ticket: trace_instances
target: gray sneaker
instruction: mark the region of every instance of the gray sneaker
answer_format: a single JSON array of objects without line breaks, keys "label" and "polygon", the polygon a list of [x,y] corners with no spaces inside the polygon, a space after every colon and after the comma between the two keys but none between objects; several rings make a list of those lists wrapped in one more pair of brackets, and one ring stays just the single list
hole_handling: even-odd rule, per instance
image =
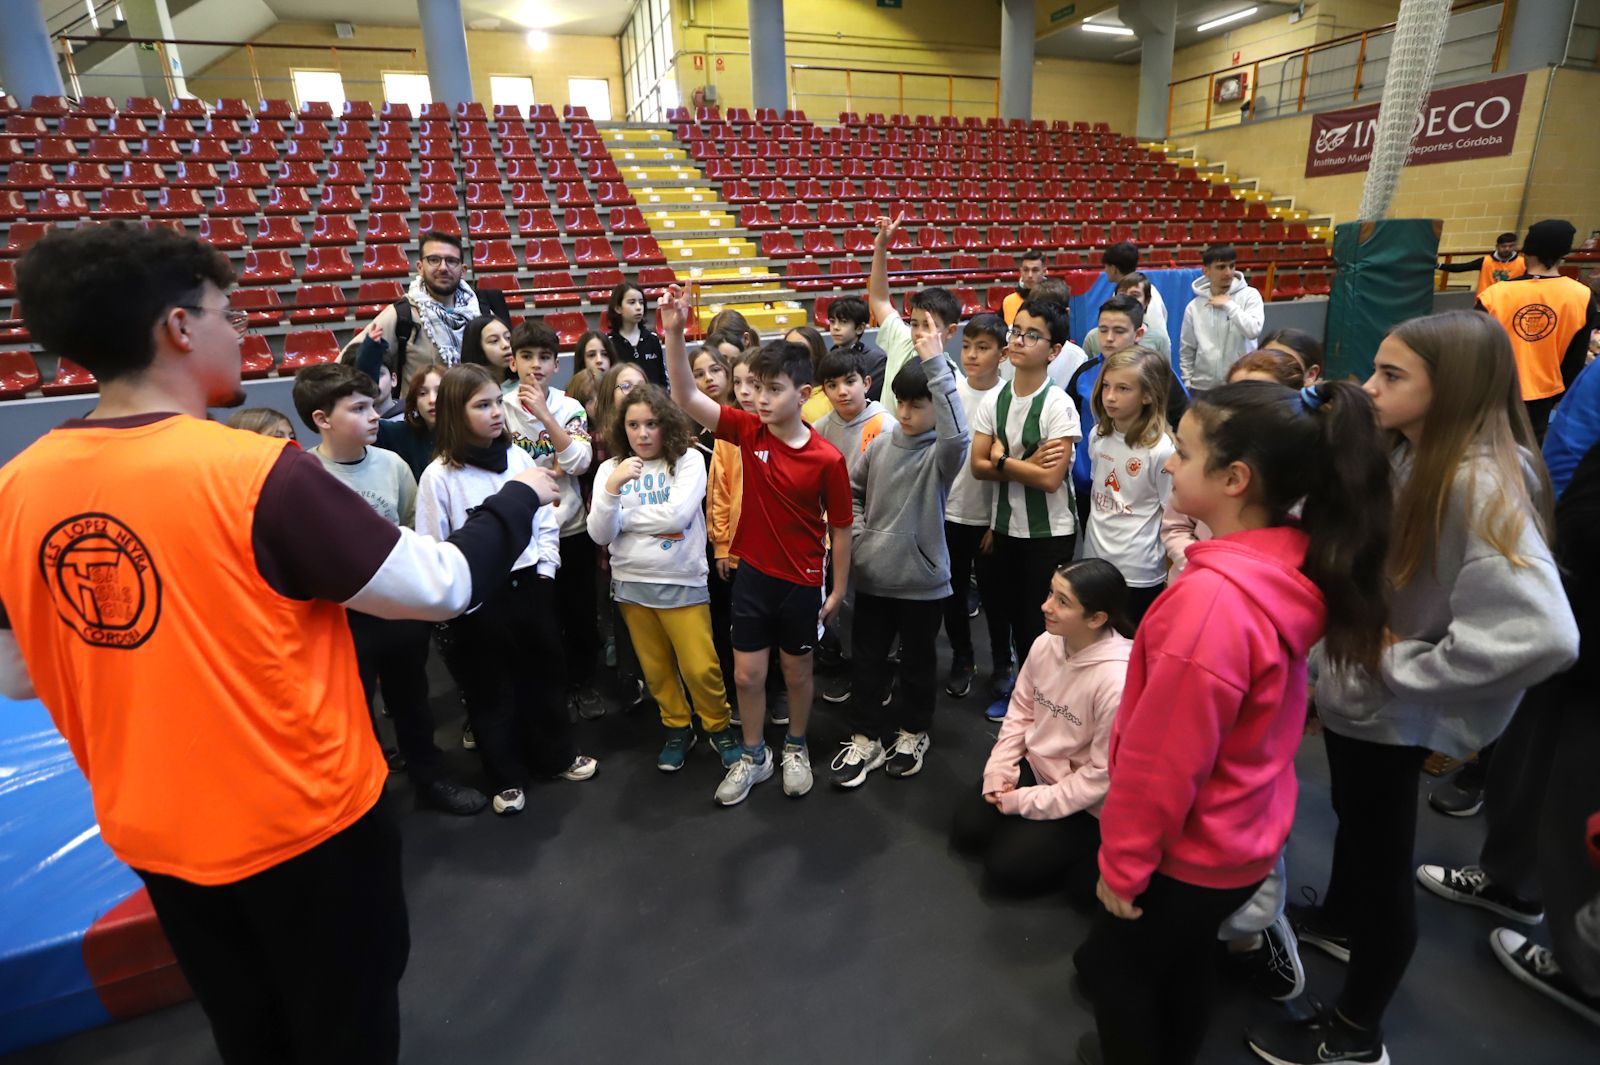
[{"label": "gray sneaker", "polygon": [[813,776],[810,764],[808,747],[789,744],[785,743],[782,754],[782,779],[784,793],[790,797],[801,797],[808,793],[813,783]]},{"label": "gray sneaker", "polygon": [[757,763],[747,751],[728,770],[724,780],[715,791],[715,801],[724,806],[732,806],[744,801],[754,786],[770,778],[774,770],[774,760],[770,748],[763,747],[761,761]]}]

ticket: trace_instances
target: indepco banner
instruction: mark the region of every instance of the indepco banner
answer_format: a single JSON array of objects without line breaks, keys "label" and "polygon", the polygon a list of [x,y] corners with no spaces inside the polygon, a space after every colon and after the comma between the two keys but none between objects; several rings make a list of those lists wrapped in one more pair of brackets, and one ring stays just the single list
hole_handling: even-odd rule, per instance
[{"label": "indepco banner", "polygon": [[[1418,118],[1406,165],[1426,164],[1507,155],[1512,151],[1525,84],[1524,74],[1432,91]],[[1375,105],[1313,115],[1305,175],[1310,178],[1366,170],[1371,157],[1379,107]]]}]

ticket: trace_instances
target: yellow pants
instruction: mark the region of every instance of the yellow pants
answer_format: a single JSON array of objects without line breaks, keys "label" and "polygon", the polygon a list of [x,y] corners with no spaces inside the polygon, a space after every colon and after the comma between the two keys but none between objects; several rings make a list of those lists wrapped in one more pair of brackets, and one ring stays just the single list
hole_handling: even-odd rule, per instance
[{"label": "yellow pants", "polygon": [[719,732],[730,725],[730,709],[712,635],[709,606],[705,604],[667,609],[658,609],[620,602],[619,608],[627,626],[650,693],[659,706],[662,723],[671,728],[685,728],[691,725],[690,701],[699,716],[705,733]]}]

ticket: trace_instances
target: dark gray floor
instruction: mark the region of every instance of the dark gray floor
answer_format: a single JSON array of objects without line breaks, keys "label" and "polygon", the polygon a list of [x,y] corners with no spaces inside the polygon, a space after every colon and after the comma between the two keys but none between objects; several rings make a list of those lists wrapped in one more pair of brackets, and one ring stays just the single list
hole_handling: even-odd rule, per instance
[{"label": "dark gray floor", "polygon": [[[954,796],[974,787],[993,735],[977,692],[962,702],[941,697],[933,750],[921,776],[900,782],[876,773],[860,791],[840,795],[822,783],[802,801],[785,799],[775,776],[739,808],[721,809],[710,799],[720,773],[704,747],[676,777],[653,769],[660,727],[651,717],[615,715],[579,726],[585,749],[602,760],[595,780],[538,786],[520,817],[457,819],[413,810],[405,782],[390,784],[404,826],[413,947],[403,991],[404,1061],[411,1063],[633,1062],[672,1065],[728,1060],[765,1063],[866,1062],[1066,1062],[1093,1018],[1069,988],[1072,953],[1089,920],[1060,901],[998,902],[981,897],[975,867],[947,852],[944,832]],[[1421,945],[1388,1019],[1391,1059],[1411,1065],[1549,1065],[1600,1061],[1600,1032],[1512,981],[1487,948],[1492,916],[1420,896]],[[192,1003],[6,1058],[18,1065],[81,1063],[185,1065],[216,1060],[203,1015]],[[1289,858],[1292,884],[1321,885],[1331,853],[1331,818],[1321,741],[1310,738],[1300,756],[1301,802]],[[1422,812],[1418,860],[1468,861],[1475,857],[1481,826]],[[1225,988],[1203,1062],[1253,1062],[1239,1037],[1257,1002]],[[822,703],[813,734],[814,765],[825,770],[841,731]],[[1311,989],[1332,997],[1340,965],[1308,949]],[[459,740],[458,714],[440,730],[440,739]],[[473,757],[454,746],[450,758],[470,773]],[[441,721],[454,700],[440,696]]]}]

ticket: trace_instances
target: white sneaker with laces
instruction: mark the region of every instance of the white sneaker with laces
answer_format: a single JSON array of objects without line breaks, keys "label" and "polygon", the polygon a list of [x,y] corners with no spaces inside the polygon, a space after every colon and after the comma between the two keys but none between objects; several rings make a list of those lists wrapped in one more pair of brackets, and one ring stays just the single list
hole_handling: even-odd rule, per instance
[{"label": "white sneaker with laces", "polygon": [[596,759],[590,756],[579,754],[567,769],[558,774],[561,779],[572,781],[583,781],[592,778],[597,771],[598,763]]},{"label": "white sneaker with laces", "polygon": [[843,788],[854,788],[864,783],[870,771],[883,766],[886,756],[883,746],[879,741],[860,734],[853,734],[842,746],[841,750],[831,762],[831,780],[835,786]]},{"label": "white sneaker with laces", "polygon": [[770,748],[763,747],[761,761],[756,762],[747,751],[729,767],[724,779],[715,791],[715,799],[720,805],[731,806],[743,802],[754,786],[770,778],[774,769],[774,761]]},{"label": "white sneaker with laces", "polygon": [[886,762],[885,771],[888,775],[895,777],[909,777],[917,774],[923,766],[924,757],[931,744],[930,738],[926,732],[911,732],[901,729],[897,733],[895,742]]},{"label": "white sneaker with laces", "polygon": [[813,776],[807,747],[785,744],[782,755],[782,779],[784,793],[790,797],[801,797],[808,793],[813,783]]},{"label": "white sneaker with laces", "polygon": [[493,797],[492,804],[495,814],[508,815],[517,813],[525,808],[525,796],[523,790],[518,788],[508,788],[498,793]]}]

